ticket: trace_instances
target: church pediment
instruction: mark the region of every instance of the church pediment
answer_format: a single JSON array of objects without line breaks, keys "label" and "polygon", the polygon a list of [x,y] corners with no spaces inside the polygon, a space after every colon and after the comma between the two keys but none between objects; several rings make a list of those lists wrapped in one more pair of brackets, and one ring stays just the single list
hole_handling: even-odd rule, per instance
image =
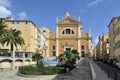
[{"label": "church pediment", "polygon": [[79,24],[80,22],[76,20],[69,17],[66,18],[58,22],[58,24]]}]

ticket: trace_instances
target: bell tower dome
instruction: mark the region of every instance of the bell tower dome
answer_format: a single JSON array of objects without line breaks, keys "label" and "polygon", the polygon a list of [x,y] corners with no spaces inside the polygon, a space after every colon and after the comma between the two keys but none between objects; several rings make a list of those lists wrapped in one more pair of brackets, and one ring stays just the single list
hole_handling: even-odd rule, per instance
[{"label": "bell tower dome", "polygon": [[70,16],[68,11],[67,11],[64,13],[64,17],[62,18],[66,18]]}]

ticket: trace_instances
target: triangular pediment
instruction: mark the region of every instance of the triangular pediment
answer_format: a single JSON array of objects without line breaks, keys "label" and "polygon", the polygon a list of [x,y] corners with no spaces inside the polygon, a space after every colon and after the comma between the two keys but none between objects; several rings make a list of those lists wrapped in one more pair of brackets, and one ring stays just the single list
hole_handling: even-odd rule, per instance
[{"label": "triangular pediment", "polygon": [[68,18],[62,19],[62,20],[57,23],[59,24],[79,24],[79,21],[76,20],[70,17],[66,17]]}]

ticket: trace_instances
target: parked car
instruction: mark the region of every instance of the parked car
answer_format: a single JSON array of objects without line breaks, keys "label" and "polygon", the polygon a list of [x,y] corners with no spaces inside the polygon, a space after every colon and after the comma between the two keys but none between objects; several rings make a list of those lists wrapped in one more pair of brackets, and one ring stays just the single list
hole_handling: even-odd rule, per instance
[{"label": "parked car", "polygon": [[116,65],[117,68],[120,69],[120,62],[117,62]]}]

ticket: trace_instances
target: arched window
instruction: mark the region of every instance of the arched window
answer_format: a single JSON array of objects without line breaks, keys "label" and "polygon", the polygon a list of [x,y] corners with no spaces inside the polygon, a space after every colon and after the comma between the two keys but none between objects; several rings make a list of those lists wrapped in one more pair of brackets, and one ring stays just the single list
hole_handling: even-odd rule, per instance
[{"label": "arched window", "polygon": [[72,29],[68,28],[64,30],[63,29],[62,34],[74,34],[74,31]]}]

